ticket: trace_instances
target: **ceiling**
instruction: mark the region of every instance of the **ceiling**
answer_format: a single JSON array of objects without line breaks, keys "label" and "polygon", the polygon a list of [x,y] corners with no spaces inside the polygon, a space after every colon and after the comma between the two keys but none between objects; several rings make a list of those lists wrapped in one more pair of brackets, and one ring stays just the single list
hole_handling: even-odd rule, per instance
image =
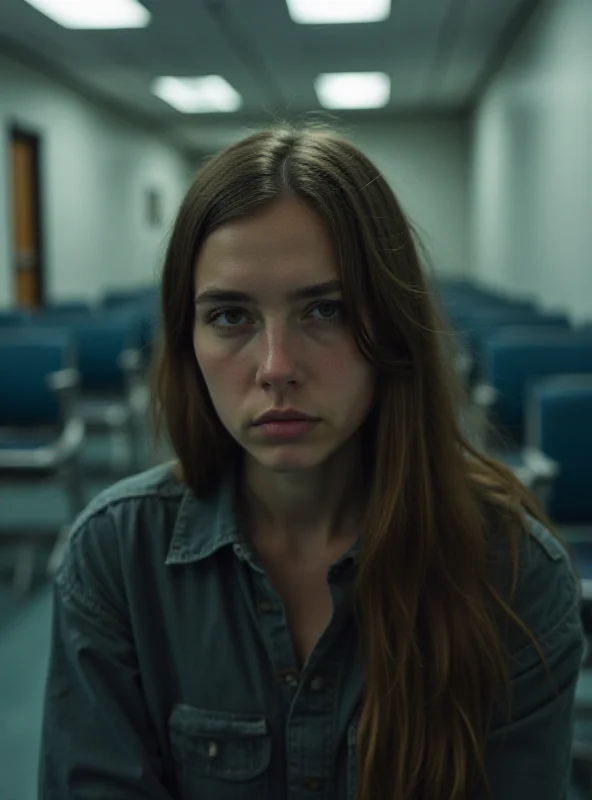
[{"label": "ceiling", "polygon": [[[154,16],[149,28],[120,31],[72,31],[59,26],[21,0],[0,0],[0,50],[40,68],[95,100],[166,133],[180,146],[190,150],[211,151],[236,139],[241,129],[280,117],[287,120],[312,111],[322,112],[313,89],[313,79],[321,72],[360,71],[385,71],[392,77],[391,103],[384,109],[348,114],[348,118],[382,120],[394,115],[462,111],[470,107],[541,0],[394,0],[390,20],[377,24],[299,25],[291,21],[284,0],[141,0]],[[160,75],[194,76],[220,73],[243,95],[243,106],[238,114],[184,115],[150,93],[151,80]]]}]

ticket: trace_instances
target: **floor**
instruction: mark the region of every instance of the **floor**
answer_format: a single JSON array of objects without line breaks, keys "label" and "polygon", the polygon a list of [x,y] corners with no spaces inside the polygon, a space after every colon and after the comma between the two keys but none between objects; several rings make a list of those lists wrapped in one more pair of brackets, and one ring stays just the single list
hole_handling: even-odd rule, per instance
[{"label": "floor", "polygon": [[[39,739],[45,678],[48,656],[51,610],[51,585],[45,573],[46,553],[38,553],[33,587],[24,599],[15,597],[10,582],[14,553],[9,547],[0,548],[0,771],[1,781],[0,795],[3,800],[34,800],[37,796],[36,776],[39,751]],[[63,494],[54,486],[40,487],[33,496],[22,488],[2,486],[0,490],[1,528],[27,526],[36,519],[45,526],[59,527],[67,518],[68,510]],[[592,704],[592,669],[583,672],[578,690],[578,698]],[[576,773],[568,800],[592,800],[592,792],[583,788]],[[88,482],[87,500],[113,481],[107,477]],[[94,444],[93,457],[107,453],[109,443]],[[587,741],[592,741],[592,723],[584,726],[583,733]],[[578,722],[578,731],[582,730],[582,724]]]}]

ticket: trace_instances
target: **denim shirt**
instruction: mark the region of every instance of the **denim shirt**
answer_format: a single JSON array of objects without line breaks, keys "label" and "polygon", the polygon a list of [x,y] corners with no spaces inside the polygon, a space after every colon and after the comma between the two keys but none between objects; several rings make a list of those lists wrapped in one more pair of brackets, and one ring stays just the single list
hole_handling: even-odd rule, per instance
[{"label": "denim shirt", "polygon": [[[236,478],[232,470],[208,499],[199,499],[174,477],[168,464],[119,482],[96,498],[76,520],[55,586],[51,655],[46,693],[39,781],[42,800],[354,800],[356,788],[355,754],[357,711],[364,683],[350,603],[357,545],[330,567],[327,578],[333,605],[332,620],[300,670],[294,654],[283,604],[244,541],[235,515]],[[554,694],[534,647],[517,636],[511,648],[512,718],[495,718],[486,745],[486,769],[494,800],[565,800],[569,776],[574,692],[583,652],[579,584],[564,548],[540,525],[531,521],[514,609],[539,639],[560,695]],[[486,800],[483,786],[472,793],[471,800]]]}]

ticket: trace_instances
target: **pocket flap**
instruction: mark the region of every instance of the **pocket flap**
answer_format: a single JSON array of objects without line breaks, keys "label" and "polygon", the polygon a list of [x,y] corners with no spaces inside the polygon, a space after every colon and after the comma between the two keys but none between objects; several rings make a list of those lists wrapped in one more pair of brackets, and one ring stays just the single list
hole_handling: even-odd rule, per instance
[{"label": "pocket flap", "polygon": [[185,704],[178,704],[173,707],[169,720],[169,729],[173,756],[200,774],[229,781],[244,781],[257,777],[269,766],[271,755],[271,743],[266,718],[262,715],[205,710]]},{"label": "pocket flap", "polygon": [[205,710],[185,704],[175,704],[170,717],[170,725],[191,734],[206,736],[227,736],[231,737],[264,736],[267,732],[267,724],[264,716],[220,711]]}]

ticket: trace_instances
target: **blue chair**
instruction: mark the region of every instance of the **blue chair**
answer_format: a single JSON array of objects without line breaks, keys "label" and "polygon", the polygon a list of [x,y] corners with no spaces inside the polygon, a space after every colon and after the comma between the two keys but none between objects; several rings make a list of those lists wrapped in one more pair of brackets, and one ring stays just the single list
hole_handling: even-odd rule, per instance
[{"label": "blue chair", "polygon": [[[553,460],[558,466],[558,474],[554,481],[547,505],[548,512],[553,521],[560,526],[570,542],[583,541],[591,545],[587,557],[592,558],[592,371],[590,374],[556,375],[539,382],[531,388],[528,397],[528,413],[527,448]],[[592,602],[592,570],[590,570],[589,596]]]},{"label": "blue chair", "polygon": [[510,305],[503,305],[499,303],[487,305],[473,303],[459,309],[452,310],[449,316],[459,336],[460,345],[466,365],[466,385],[469,390],[482,379],[483,350],[487,342],[501,333],[518,329],[569,330],[570,324],[568,317],[563,314],[541,314],[526,303]]},{"label": "blue chair", "polygon": [[129,291],[113,291],[111,292],[105,293],[101,301],[101,307],[106,310],[111,310],[123,306],[127,306],[137,300],[137,295]]},{"label": "blue chair", "polygon": [[159,326],[160,316],[160,299],[158,295],[149,294],[141,298],[126,305],[119,306],[118,310],[136,315],[139,321],[139,347],[142,360],[142,367],[145,373],[147,372],[152,356]]},{"label": "blue chair", "polygon": [[70,301],[63,301],[44,306],[41,312],[42,314],[47,315],[52,313],[59,314],[79,314],[92,312],[93,308],[90,302],[80,300],[72,300]]},{"label": "blue chair", "polygon": [[477,386],[473,395],[476,403],[488,413],[509,448],[523,447],[525,438],[526,413],[525,408],[526,394],[531,384],[553,375],[580,373],[592,373],[592,337],[560,330],[543,332],[523,329],[492,336],[484,345],[482,368],[483,383]]},{"label": "blue chair", "polygon": [[101,308],[107,312],[119,312],[137,315],[140,321],[140,336],[139,347],[142,358],[142,368],[146,374],[152,355],[160,316],[159,293],[157,287],[150,287],[146,289],[132,290],[106,293],[101,302]]},{"label": "blue chair", "polygon": [[85,422],[88,433],[110,433],[123,432],[129,444],[128,464],[123,471],[134,470],[141,466],[141,430],[145,401],[145,390],[140,349],[142,330],[142,317],[134,311],[118,309],[114,311],[82,315],[36,315],[36,325],[41,328],[60,329],[67,331],[73,338],[76,357],[76,365],[80,375],[80,393],[78,412]]},{"label": "blue chair", "polygon": [[568,332],[570,328],[570,322],[568,316],[564,314],[543,314],[515,309],[500,311],[495,310],[483,314],[480,320],[480,324],[470,331],[469,336],[473,353],[478,369],[480,368],[484,348],[487,343],[501,334],[524,331],[535,332],[553,332],[561,331]]},{"label": "blue chair", "polygon": [[153,299],[158,297],[159,291],[157,285],[150,285],[148,286],[132,288],[125,290],[108,290],[102,297],[101,304],[104,309],[111,309],[135,303]]},{"label": "blue chair", "polygon": [[[5,378],[0,393],[0,479],[32,485],[54,478],[63,480],[70,502],[70,512],[72,519],[81,511],[84,505],[78,458],[84,435],[84,424],[74,411],[79,377],[73,365],[73,346],[69,336],[55,332],[41,334],[27,327],[0,331],[0,374]],[[47,541],[48,531],[35,530],[14,532],[0,529],[0,540],[5,543],[17,543],[18,553],[14,574],[14,586],[17,591],[24,592],[30,587],[36,548],[41,541]],[[61,536],[50,532],[57,548]]]},{"label": "blue chair", "polygon": [[0,313],[0,330],[7,328],[12,328],[27,325],[30,320],[30,314],[27,312],[19,310],[2,310]]}]

